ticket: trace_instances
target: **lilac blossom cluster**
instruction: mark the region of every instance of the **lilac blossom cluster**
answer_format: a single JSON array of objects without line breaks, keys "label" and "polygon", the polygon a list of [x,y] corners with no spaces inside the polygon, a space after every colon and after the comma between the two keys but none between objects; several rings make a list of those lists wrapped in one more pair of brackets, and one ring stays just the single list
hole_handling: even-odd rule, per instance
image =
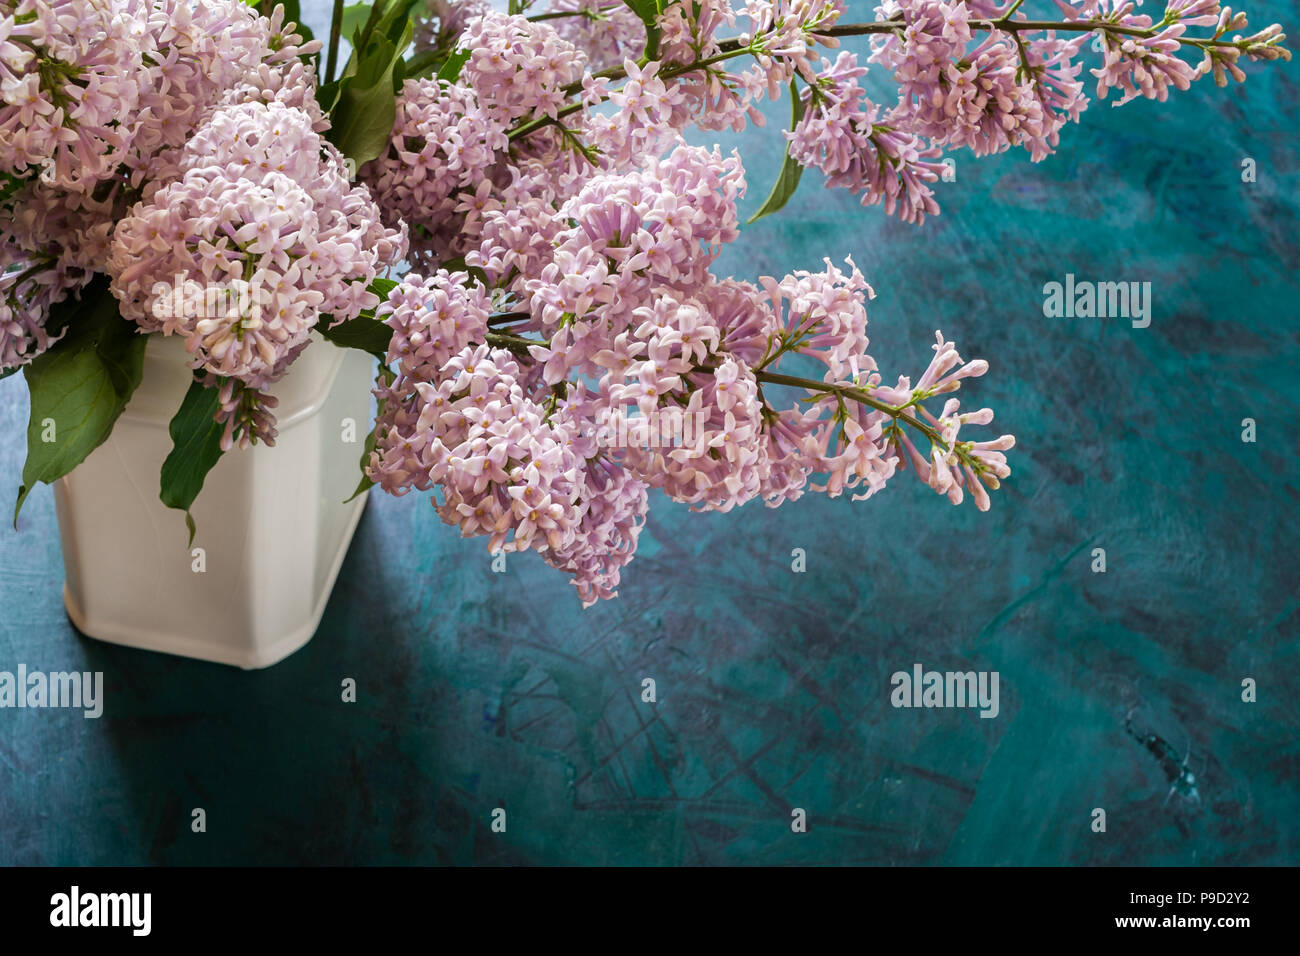
[{"label": "lilac blossom cluster", "polygon": [[[356,153],[336,149],[327,102],[342,103],[331,44],[324,85],[317,85],[320,44],[302,40],[279,7],[268,17],[239,0],[0,0],[0,372],[26,363],[59,340],[46,324],[53,308],[103,272],[123,314],[144,332],[182,335],[200,382],[216,389],[222,448],[275,439],[273,385],[309,343],[313,330],[381,319],[391,334],[375,392],[380,407],[365,473],[388,493],[430,492],[440,518],[499,552],[532,551],[571,576],[584,606],[614,595],[645,523],[650,489],[702,511],[726,511],[758,499],[772,508],[810,493],[868,499],[907,469],[935,493],[988,510],[1015,438],[969,433],[993,422],[992,409],[964,410],[954,392],[989,369],[985,360],[966,361],[939,332],[922,375],[886,382],[869,348],[866,306],[875,293],[852,261],[748,282],[712,273],[722,247],[738,239],[745,174],[738,155],[687,143],[687,133],[762,125],[761,104],[791,93],[795,117],[784,137],[789,164],[821,170],[828,183],[913,224],[935,214],[944,153],[966,147],[978,157],[1020,147],[1041,161],[1087,106],[1085,68],[1101,98],[1162,100],[1204,75],[1243,80],[1242,62],[1290,59],[1277,25],[1245,36],[1246,18],[1212,0],[1166,0],[1160,20],[1126,0],[1054,0],[1061,19],[1031,20],[1022,0],[882,0],[869,23],[848,23],[845,0],[550,0],[543,10],[518,0],[503,14],[483,0],[426,0],[406,25],[408,5],[377,2],[358,42],[363,57],[394,54],[396,40],[415,34],[409,61],[381,60],[362,92],[394,109]],[[692,441],[611,440],[609,425],[629,418],[699,424]],[[213,308],[178,308],[177,288],[239,291]],[[897,92],[875,103],[863,83],[875,67]],[[784,202],[797,179],[785,175],[763,212]],[[375,284],[403,261],[412,268],[398,283]],[[863,57],[841,42],[868,37]]]},{"label": "lilac blossom cluster", "polygon": [[802,166],[821,169],[830,187],[846,188],[861,194],[864,206],[883,202],[886,214],[898,214],[903,221],[922,223],[925,216],[939,213],[930,184],[939,179],[943,167],[936,160],[942,151],[890,121],[881,120],[879,107],[869,101],[857,80],[867,72],[853,53],[841,51],[833,64],[824,61],[824,69],[807,88],[807,109],[790,134],[789,155]]},{"label": "lilac blossom cluster", "polygon": [[464,197],[475,195],[481,185],[491,185],[488,175],[507,146],[506,128],[480,107],[472,90],[431,79],[406,81],[398,104],[390,149],[361,169],[361,176],[383,212],[385,221],[400,229],[402,223],[418,224],[410,237],[410,252],[417,263],[461,255],[464,226]]},{"label": "lilac blossom cluster", "polygon": [[[123,313],[147,331],[181,334],[203,369],[260,388],[276,380],[307,340],[322,313],[342,322],[379,303],[367,286],[405,253],[402,232],[382,226],[378,210],[364,187],[350,185],[342,155],[313,129],[310,113],[278,101],[234,99],[214,109],[178,155],[179,177],[147,192],[116,228],[107,268]],[[206,287],[242,279],[262,294],[246,308],[231,308],[216,314],[176,314],[170,306],[173,283],[192,280]]]},{"label": "lilac blossom cluster", "polygon": [[[746,188],[739,157],[685,143],[687,129],[738,129],[763,119],[757,105],[793,88],[801,103],[788,137],[790,158],[914,223],[939,212],[934,193],[944,151],[965,147],[979,156],[1021,146],[1037,161],[1056,149],[1061,128],[1085,109],[1082,51],[1090,33],[1102,38],[1097,92],[1158,98],[1204,71],[1232,72],[1239,55],[1260,60],[1283,54],[1277,30],[1219,44],[1224,31],[1245,25],[1205,0],[1171,0],[1162,24],[1109,0],[1064,4],[1055,30],[1029,20],[1013,0],[885,0],[869,24],[846,24],[841,0],[670,1],[644,36],[617,6],[593,0],[554,0],[538,19],[475,10],[457,41],[439,40],[468,58],[458,79],[407,81],[388,150],[363,171],[388,221],[411,226],[416,266],[375,313],[394,330],[369,476],[390,492],[432,491],[439,516],[497,551],[533,550],[572,575],[584,605],[613,594],[636,546],[650,488],[700,510],[725,511],[759,498],[772,507],[811,492],[865,499],[905,469],[955,504],[969,497],[981,511],[1010,472],[1005,454],[1015,438],[966,434],[993,421],[992,409],[963,410],[955,391],[989,369],[984,360],[966,361],[940,333],[923,374],[886,383],[868,347],[866,306],[873,292],[853,262],[751,282],[716,277],[710,269],[722,246],[739,236],[737,202]],[[605,430],[629,417],[701,423],[695,442],[613,442]],[[1187,26],[1216,26],[1203,67],[1171,64]],[[874,103],[861,84],[870,64],[888,71],[898,91],[896,103]],[[871,36],[870,56],[821,55],[855,34]]]},{"label": "lilac blossom cluster", "polygon": [[[405,225],[385,226],[365,186],[351,184],[344,158],[322,135],[330,124],[317,103],[315,77],[301,59],[320,45],[301,41],[279,7],[267,18],[239,0],[6,0],[0,3],[0,167],[12,184],[0,232],[0,369],[24,364],[58,339],[44,330],[51,307],[81,288],[97,273],[107,273],[122,314],[147,332],[182,335],[197,371],[222,392],[218,419],[228,427],[224,445],[274,439],[273,400],[264,392],[301,352],[322,315],[344,322],[379,302],[367,286],[406,255]],[[254,297],[210,311],[175,312],[171,307],[177,286],[226,287],[234,282],[254,289]]]},{"label": "lilac blossom cluster", "polygon": [[[892,403],[910,409],[988,368],[984,362],[963,363],[947,342],[915,389],[904,378],[886,389],[868,351],[866,303],[871,291],[857,268],[802,272],[756,285],[713,277],[708,268],[722,246],[739,236],[736,202],[746,188],[738,157],[680,143],[669,155],[620,171],[593,171],[571,195],[565,172],[513,181],[509,202],[488,203],[479,223],[479,247],[464,258],[475,271],[408,274],[377,312],[394,329],[389,356],[396,378],[376,391],[382,408],[369,475],[390,493],[435,489],[437,513],[467,536],[486,536],[491,550],[538,550],[549,563],[571,572],[584,604],[614,594],[622,568],[634,552],[650,487],[700,510],[729,510],[759,497],[773,506],[812,490],[868,498],[918,451],[895,427]],[[988,423],[988,410],[961,418],[952,402],[931,427],[946,434],[916,473],[955,502],[965,486],[981,509],[1007,468],[996,452],[956,441],[960,422]],[[602,424],[626,408],[645,418],[672,411],[702,423],[702,440],[691,447],[613,447],[599,439]],[[805,380],[809,400],[789,408],[770,404],[784,367],[798,355],[824,366],[822,378]],[[492,311],[507,301],[511,312]]]},{"label": "lilac blossom cluster", "polygon": [[618,0],[548,0],[545,12],[553,18],[551,22],[560,38],[582,50],[586,56],[590,69],[596,71],[619,66],[627,59],[636,59],[644,48],[646,37],[645,26],[629,6]]},{"label": "lilac blossom cluster", "polygon": [[[1082,55],[1091,35],[1102,52],[1102,63],[1091,71],[1100,99],[1118,90],[1117,106],[1139,97],[1164,101],[1171,88],[1184,90],[1200,75],[1213,72],[1220,86],[1229,74],[1241,81],[1237,59],[1290,59],[1276,24],[1249,37],[1223,39],[1228,30],[1245,28],[1246,19],[1213,0],[1168,0],[1161,20],[1139,12],[1131,0],[1053,0],[1065,19],[1051,24],[1029,19],[1021,0],[886,0],[876,8],[876,24],[863,26],[872,36],[871,61],[888,70],[899,94],[896,103],[877,106],[859,89],[855,62],[823,61],[820,74],[803,94],[809,108],[803,122],[791,133],[792,155],[826,173],[830,183],[860,193],[864,205],[882,202],[906,221],[919,222],[938,211],[930,187],[938,172],[934,162],[945,150],[968,148],[978,157],[1022,147],[1038,162],[1058,148],[1061,129],[1087,109]],[[1187,28],[1213,26],[1213,33],[1190,38]],[[839,145],[838,151],[826,148],[827,139]],[[1200,55],[1196,65],[1183,54]]]}]

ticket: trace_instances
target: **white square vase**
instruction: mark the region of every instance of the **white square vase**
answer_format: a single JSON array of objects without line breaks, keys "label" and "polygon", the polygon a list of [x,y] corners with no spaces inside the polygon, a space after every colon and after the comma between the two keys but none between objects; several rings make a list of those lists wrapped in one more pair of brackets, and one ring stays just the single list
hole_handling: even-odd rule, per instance
[{"label": "white square vase", "polygon": [[108,439],[69,475],[55,483],[55,499],[65,567],[64,602],[71,621],[84,634],[104,641],[253,669],[272,665],[306,644],[316,630],[366,500],[365,494],[345,504],[360,479],[358,464],[368,430],[374,359],[315,338],[271,392],[278,399],[276,444],[226,452],[208,475],[192,510],[198,533],[190,546],[183,512],[165,507],[159,498],[161,464],[171,449],[168,426],[192,380],[180,337],[154,336],[147,345],[142,381]]}]

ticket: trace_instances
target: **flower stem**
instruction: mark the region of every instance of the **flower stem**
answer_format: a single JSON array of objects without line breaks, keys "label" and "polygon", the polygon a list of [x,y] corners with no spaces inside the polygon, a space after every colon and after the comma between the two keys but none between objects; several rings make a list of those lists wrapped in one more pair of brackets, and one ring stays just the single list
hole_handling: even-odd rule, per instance
[{"label": "flower stem", "polygon": [[330,33],[326,67],[323,82],[329,82],[333,80],[337,63],[344,5],[343,0],[334,0],[331,21]]},{"label": "flower stem", "polygon": [[775,372],[757,371],[754,376],[760,382],[806,389],[850,399],[882,412],[894,419],[896,425],[901,421],[925,435],[932,443],[945,451],[956,454],[961,464],[969,466],[976,475],[985,472],[985,465],[969,452],[969,443],[959,443],[954,447],[944,440],[936,429],[906,411],[913,403],[903,406],[894,406],[874,398],[864,389],[842,384],[834,384]]},{"label": "flower stem", "polygon": [[493,327],[508,324],[530,318],[532,313],[515,311],[517,312],[502,312],[492,313],[488,318],[488,326]]},{"label": "flower stem", "polygon": [[599,7],[593,10],[586,9],[566,10],[548,12],[527,17],[530,22],[540,22],[564,18],[583,17],[596,21],[605,18],[604,14],[618,8],[619,4],[615,4],[611,6]]},{"label": "flower stem", "polygon": [[[1059,21],[1013,20],[1009,16],[1014,9],[999,19],[970,20],[969,25],[974,29],[989,31],[998,30],[1011,33],[1047,31],[1086,33],[1102,31],[1148,38],[1156,35],[1169,24],[1164,21],[1144,27],[1123,26],[1107,20],[1098,19]],[[830,37],[846,37],[898,32],[906,28],[906,21],[900,19],[867,23],[838,24],[811,32],[815,35]],[[1215,46],[1246,48],[1247,40],[1235,41],[1221,38],[1180,36],[1175,38],[1180,44],[1200,47]]]},{"label": "flower stem", "polygon": [[[740,47],[724,51],[709,57],[664,69],[657,76],[665,80],[698,70],[705,69],[717,63],[750,53],[749,47]],[[556,124],[563,118],[581,109],[583,104],[575,103],[558,110],[554,117],[546,116],[533,119],[510,131],[507,137],[512,141],[529,135],[539,129]],[[626,78],[627,72],[623,67],[606,69],[594,75],[598,78],[619,79]],[[572,84],[564,90],[565,96],[571,96],[581,91],[581,84]]]},{"label": "flower stem", "polygon": [[[1021,6],[1018,1],[1000,18],[968,21],[975,30],[1007,32],[1013,36],[1021,50],[1022,62],[1027,63],[1020,40],[1020,32],[1055,31],[1081,33],[1104,32],[1148,38],[1155,36],[1169,24],[1163,20],[1147,28],[1126,26],[1102,19],[1058,21],[1014,20],[1010,17]],[[722,61],[753,53],[759,49],[754,39],[736,37],[720,41],[717,54],[688,63],[668,67],[658,74],[664,80],[707,68]],[[906,20],[895,19],[865,23],[838,24],[810,30],[810,35],[824,37],[843,37],[895,33],[907,28]],[[583,107],[575,102],[558,111],[555,117],[546,116],[533,119],[510,131],[507,137],[512,141],[554,124]],[[1249,40],[1231,40],[1214,37],[1192,37],[1180,36],[1175,38],[1181,45],[1200,48],[1223,47],[1248,48]],[[613,67],[594,74],[596,78],[616,80],[627,78],[627,70],[621,67]],[[565,96],[571,96],[581,91],[581,84],[574,83],[564,89]]]},{"label": "flower stem", "polygon": [[864,389],[842,384],[835,384],[763,370],[755,373],[756,378],[761,382],[803,388],[813,391],[839,395],[857,401],[902,421],[918,429],[929,438],[946,449],[947,445],[937,431],[927,424],[907,414],[904,407],[894,406],[874,398]]},{"label": "flower stem", "polygon": [[490,346],[509,349],[513,351],[529,354],[527,350],[532,346],[545,346],[549,343],[503,332],[488,332],[485,336],[485,342]]}]

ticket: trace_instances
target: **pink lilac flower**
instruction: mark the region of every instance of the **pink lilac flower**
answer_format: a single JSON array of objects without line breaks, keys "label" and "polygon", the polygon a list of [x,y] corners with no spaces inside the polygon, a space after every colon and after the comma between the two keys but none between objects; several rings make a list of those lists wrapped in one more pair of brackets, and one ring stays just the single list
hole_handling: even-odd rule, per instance
[{"label": "pink lilac flower", "polygon": [[[682,117],[674,116],[673,125],[682,128],[688,120],[704,130],[742,130],[750,121],[759,127],[765,124],[756,102],[767,93],[769,85],[766,69],[758,65],[738,75],[727,72],[723,63],[682,73],[672,83],[680,93],[684,109]],[[675,3],[667,5],[658,22],[661,34],[658,57],[662,64],[670,66],[711,59],[720,53],[718,32],[736,24],[737,17],[729,0],[702,0],[692,3]]]},{"label": "pink lilac flower", "polygon": [[228,178],[259,179],[272,172],[285,174],[309,194],[320,228],[319,247],[306,250],[302,266],[322,278],[316,287],[324,296],[322,308],[341,322],[378,303],[365,289],[379,273],[400,261],[407,251],[405,223],[391,229],[383,225],[379,210],[366,187],[348,182],[348,166],[340,152],[317,131],[319,113],[286,105],[278,100],[239,100],[234,90],[225,104],[213,112],[180,154],[179,169],[182,174],[192,170],[220,168]]},{"label": "pink lilac flower", "polygon": [[0,4],[0,139],[6,146],[0,153],[0,171],[23,177],[37,169],[46,182],[71,190],[88,191],[120,162],[131,141],[131,129],[119,121],[134,110],[148,79],[143,67],[143,26],[136,3],[126,0],[3,0]]},{"label": "pink lilac flower", "polygon": [[553,236],[554,253],[538,274],[525,280],[522,304],[532,314],[538,328],[550,336],[563,329],[562,341],[551,343],[550,354],[539,359],[547,363],[548,381],[558,381],[594,355],[592,330],[603,331],[611,320],[617,324],[614,335],[626,328],[637,308],[651,303],[657,290],[694,290],[706,281],[709,264],[723,245],[738,236],[737,198],[744,193],[743,171],[736,156],[724,159],[718,151],[681,145],[663,160],[651,158],[639,171],[592,175],[580,192],[566,201],[557,212],[561,221],[573,224]]},{"label": "pink lilac flower", "polygon": [[0,370],[28,362],[60,338],[45,331],[50,308],[85,286],[106,265],[111,232],[126,205],[119,186],[93,193],[57,188],[38,178],[26,183],[0,203],[0,307],[4,312],[0,324]]},{"label": "pink lilac flower", "polygon": [[852,53],[841,52],[833,65],[823,60],[823,70],[804,94],[809,104],[800,122],[788,135],[790,156],[802,165],[819,169],[827,175],[827,184],[860,194],[863,206],[883,202],[887,214],[897,214],[903,221],[921,223],[927,215],[938,214],[938,205],[928,184],[940,178],[942,165],[933,161],[941,154],[912,133],[902,131],[890,122],[878,122],[879,108],[868,99],[856,79],[866,73]]},{"label": "pink lilac flower", "polygon": [[375,316],[393,329],[388,355],[403,383],[434,382],[451,359],[473,343],[482,340],[487,331],[491,306],[485,289],[476,283],[471,284],[467,273],[440,270],[427,278],[408,272],[376,310]]},{"label": "pink lilac flower", "polygon": [[390,225],[408,221],[419,226],[411,238],[411,249],[421,266],[428,259],[450,258],[464,251],[464,216],[458,214],[458,192],[477,192],[488,180],[489,170],[507,145],[505,129],[497,117],[480,107],[474,91],[435,80],[407,80],[398,101],[396,121],[387,152],[361,168],[360,174]]},{"label": "pink lilac flower", "polygon": [[[758,394],[758,385],[751,369],[731,356],[725,356],[708,372],[691,375],[687,388],[673,390],[684,392],[680,414],[702,424],[698,442],[670,448],[629,448],[625,454],[625,465],[651,487],[661,488],[672,500],[693,505],[695,510],[728,511],[760,495],[765,470],[760,437],[763,424],[763,403]],[[643,365],[640,374],[644,381],[646,373]]]},{"label": "pink lilac flower", "polygon": [[[1138,97],[1165,101],[1170,86],[1184,91],[1199,74],[1195,68],[1177,55],[1181,48],[1180,37],[1186,32],[1187,22],[1179,21],[1163,27],[1154,36],[1146,37],[1104,29],[1098,35],[1102,46],[1103,60],[1101,68],[1090,70],[1098,80],[1097,95],[1104,99],[1112,89],[1123,93],[1115,105],[1122,105]],[[1154,22],[1149,15],[1135,13],[1136,5],[1130,0],[1095,0],[1095,17],[1125,29],[1151,29]]]},{"label": "pink lilac flower", "polygon": [[[214,419],[224,427],[219,446],[224,452],[236,447],[245,448],[257,443],[273,447],[277,434],[276,423],[273,411],[278,405],[278,399],[265,391],[253,387],[236,378],[222,377],[206,371],[201,378],[203,385],[218,389],[218,410]],[[286,357],[286,365],[304,348],[305,344]]]},{"label": "pink lilac flower", "polygon": [[1054,151],[1059,144],[1059,132],[1067,122],[1077,122],[1088,103],[1083,84],[1077,78],[1084,66],[1073,59],[1087,38],[1083,35],[1072,39],[1058,38],[1052,30],[1043,36],[1034,38],[1025,45],[1025,58],[1031,72],[1030,79],[1035,97],[1042,106],[1043,121],[1040,136],[1025,140],[1031,151],[1031,159],[1037,161]]},{"label": "pink lilac flower", "polygon": [[[1290,51],[1280,45],[1286,38],[1279,24],[1273,24],[1247,38],[1236,33],[1231,40],[1244,46],[1229,46],[1205,45],[1204,58],[1197,68],[1197,75],[1213,73],[1217,87],[1226,86],[1229,75],[1238,82],[1245,81],[1245,74],[1237,64],[1243,52],[1247,59],[1256,61],[1291,60]],[[1225,8],[1219,13],[1214,34],[1216,40],[1230,30],[1243,29],[1248,25],[1244,14],[1232,12],[1231,8]],[[1205,8],[1198,6],[1182,12],[1188,16]],[[1182,21],[1188,23],[1194,22],[1189,19]]]},{"label": "pink lilac flower", "polygon": [[1219,0],[1166,0],[1164,19],[1170,22],[1180,22],[1189,26],[1205,26],[1216,25],[1220,19],[1221,14]]},{"label": "pink lilac flower", "polygon": [[26,184],[0,205],[0,243],[21,250],[20,255],[50,260],[61,276],[84,282],[89,280],[93,273],[105,271],[113,228],[126,210],[125,191],[119,182],[91,193],[65,190],[38,179]]},{"label": "pink lilac flower", "polygon": [[151,0],[146,4],[147,30],[143,44],[151,51],[146,78],[142,83],[138,112],[130,119],[133,130],[132,148],[127,160],[134,184],[173,180],[178,174],[175,163],[180,151],[207,114],[233,89],[236,99],[273,99],[309,112],[318,131],[324,128],[314,100],[315,79],[304,71],[298,56],[320,50],[320,41],[304,41],[283,18],[283,8],[278,5],[270,18],[263,17],[241,0]]},{"label": "pink lilac flower", "polygon": [[822,408],[786,408],[772,415],[766,415],[762,431],[762,451],[766,464],[766,471],[761,480],[760,493],[766,505],[773,508],[801,498],[809,484],[809,476],[821,467],[820,463],[824,457],[820,452],[817,435]]},{"label": "pink lilac flower", "polygon": [[48,263],[27,258],[8,245],[0,245],[0,372],[26,364],[50,347],[61,335],[47,333],[46,324],[51,307],[60,302],[84,282],[71,281]]},{"label": "pink lilac flower", "polygon": [[[384,227],[364,187],[348,184],[342,156],[315,131],[311,114],[280,103],[257,100],[218,108],[182,151],[178,163],[181,177],[150,193],[115,229],[108,268],[123,314],[146,329],[183,334],[196,362],[217,375],[239,378],[257,388],[274,380],[287,365],[282,360],[305,342],[322,314],[343,322],[379,302],[366,288],[379,272],[398,262],[406,249],[404,234]],[[218,308],[174,309],[174,288],[191,283],[206,291],[215,288],[232,294],[216,298]]]},{"label": "pink lilac flower", "polygon": [[472,88],[483,111],[490,121],[504,129],[520,118],[544,115],[553,118],[565,103],[564,88],[581,80],[586,58],[573,44],[563,39],[548,22],[529,22],[525,17],[489,13],[468,22],[459,42],[460,49],[471,52],[461,71],[461,80]]},{"label": "pink lilac flower", "polygon": [[[218,167],[195,169],[157,192],[151,203],[138,205],[116,230],[109,268],[122,313],[147,329],[185,336],[187,348],[204,367],[216,374],[260,382],[288,351],[307,340],[325,297],[320,291],[301,287],[303,255],[318,245],[317,221],[309,194],[286,175],[272,171],[259,179],[227,178]],[[209,288],[227,291],[215,307],[172,309],[174,289],[189,280],[204,296]],[[247,281],[256,294],[245,296],[237,281]]]},{"label": "pink lilac flower", "polygon": [[741,42],[757,47],[756,62],[767,74],[770,99],[778,99],[782,89],[797,74],[811,82],[814,78],[813,64],[817,46],[837,47],[838,39],[814,31],[833,26],[845,10],[843,0],[749,0],[744,11],[750,22],[750,30],[742,35]]},{"label": "pink lilac flower", "polygon": [[248,102],[276,103],[307,113],[313,130],[322,133],[329,129],[330,124],[316,97],[315,83],[309,67],[303,61],[296,59],[287,64],[262,63],[250,69],[221,95],[220,105],[229,105]]},{"label": "pink lilac flower", "polygon": [[968,147],[977,157],[999,153],[1013,146],[1024,146],[1034,159],[1042,159],[1050,150],[1045,142],[1047,119],[1041,102],[1030,85],[1023,83],[1021,60],[1013,39],[999,34],[986,36],[963,60],[971,64],[963,70],[958,63],[945,66],[939,89],[944,93],[942,104],[933,94],[928,104],[922,100],[914,101],[911,118],[917,132],[951,147]]},{"label": "pink lilac flower", "polygon": [[957,399],[947,399],[941,413],[937,418],[918,402],[935,395],[949,394],[958,390],[964,379],[985,375],[989,366],[983,359],[964,363],[954,345],[937,332],[933,358],[914,388],[904,376],[892,388],[879,385],[879,376],[873,376],[867,384],[874,397],[901,407],[918,400],[914,407],[918,415],[936,428],[942,442],[933,442],[929,456],[922,455],[904,429],[896,425],[889,429],[889,449],[899,460],[899,468],[910,465],[922,481],[957,505],[970,493],[979,510],[988,510],[990,503],[986,490],[999,488],[1000,480],[1010,475],[1004,452],[1015,445],[1014,436],[1004,435],[990,442],[959,442],[957,436],[961,427],[967,424],[986,425],[992,423],[993,411],[986,408],[970,413],[960,413]]},{"label": "pink lilac flower", "polygon": [[709,283],[700,297],[716,323],[720,333],[722,349],[738,358],[751,367],[756,367],[771,353],[780,325],[767,293],[750,283],[729,279]]},{"label": "pink lilac flower", "polygon": [[619,65],[625,60],[639,56],[645,45],[645,27],[639,17],[621,0],[548,0],[546,13],[568,13],[581,11],[584,15],[563,17],[550,21],[559,36],[583,52],[591,69],[598,71]]},{"label": "pink lilac flower", "polygon": [[[922,413],[939,431],[944,445],[933,444],[928,462],[929,470],[928,484],[936,492],[947,496],[953,504],[961,504],[966,493],[971,494],[979,510],[987,511],[991,504],[985,487],[995,489],[999,487],[1001,479],[1010,475],[1003,452],[1014,446],[1014,436],[1005,435],[993,441],[975,443],[958,441],[959,430],[968,420],[985,425],[993,418],[989,409],[968,415],[958,414],[960,405],[958,399],[948,399],[938,419],[922,408]],[[974,466],[961,460],[959,449],[966,450],[974,462]]]},{"label": "pink lilac flower", "polygon": [[[742,11],[751,28],[739,36],[737,43],[753,50],[754,65],[738,73],[730,73],[720,64],[681,73],[673,81],[681,95],[680,107],[674,111],[673,125],[681,129],[687,120],[706,130],[741,130],[750,122],[762,127],[765,121],[756,104],[765,96],[776,101],[796,73],[811,79],[811,56],[815,46],[837,47],[837,39],[813,32],[833,25],[844,9],[840,0],[751,0]],[[736,14],[727,0],[711,0],[700,4],[670,4],[661,18],[660,57],[665,64],[687,64],[716,57],[720,50],[715,31],[736,21]]]},{"label": "pink lilac flower", "polygon": [[991,31],[978,38],[972,22],[1000,14],[992,3],[975,6],[963,0],[910,0],[904,3],[889,2],[878,8],[880,18],[901,19],[907,24],[900,36],[889,34],[873,39],[873,59],[890,69],[899,88],[899,103],[888,116],[889,124],[930,140],[931,146],[968,147],[977,155],[995,154],[1015,145],[1027,149],[1035,162],[1047,156],[1059,142],[1059,130],[1067,121],[1076,120],[1087,104],[1077,77],[1082,67],[1072,61],[1085,37],[1061,40],[1051,30],[1046,33]]},{"label": "pink lilac flower", "polygon": [[566,226],[556,214],[556,196],[547,186],[548,176],[529,176],[516,166],[514,182],[501,191],[500,198],[485,203],[477,227],[478,247],[466,252],[466,263],[483,271],[491,283],[511,290],[517,295],[524,296],[527,282],[538,275],[553,257],[555,239]]},{"label": "pink lilac flower", "polygon": [[657,75],[661,64],[654,60],[642,67],[629,59],[623,64],[627,77],[622,85],[608,94],[608,99],[614,108],[606,114],[589,117],[587,121],[587,140],[600,152],[600,165],[604,168],[623,169],[648,157],[662,155],[667,148],[682,141],[680,130],[687,118],[683,91],[675,85],[667,85]]},{"label": "pink lilac flower", "polygon": [[842,412],[837,402],[833,412],[827,399],[822,404],[831,417],[819,421],[820,429],[817,443],[821,450],[815,469],[826,474],[825,484],[812,484],[812,489],[836,498],[846,490],[866,489],[852,495],[854,501],[864,500],[881,491],[898,466],[898,459],[884,440],[884,426],[891,420],[886,414],[856,402],[843,403]]},{"label": "pink lilac flower", "polygon": [[[465,347],[440,368],[434,381],[422,381],[401,375],[393,386],[378,391],[386,410],[377,424],[376,447],[368,471],[377,484],[400,495],[411,487],[437,487],[442,500],[433,503],[443,521],[459,527],[463,537],[486,535],[491,552],[532,550],[558,552],[572,545],[582,518],[580,461],[572,450],[568,424],[548,420],[545,409],[526,395],[519,382],[520,368],[510,352],[485,345]],[[400,323],[403,314],[394,313],[390,321]]]},{"label": "pink lilac flower", "polygon": [[647,486],[610,460],[588,460],[582,471],[583,484],[579,495],[583,511],[570,544],[545,552],[545,560],[554,567],[571,574],[583,606],[587,607],[601,600],[616,597],[622,569],[632,560],[648,509]]},{"label": "pink lilac flower", "polygon": [[776,357],[778,349],[812,357],[826,364],[826,381],[844,381],[874,370],[876,365],[867,353],[865,302],[875,294],[851,259],[847,260],[851,271],[847,275],[826,259],[826,271],[819,273],[799,271],[778,282],[770,278],[763,279],[763,285],[771,299],[773,311],[778,316],[778,334],[769,357]]}]

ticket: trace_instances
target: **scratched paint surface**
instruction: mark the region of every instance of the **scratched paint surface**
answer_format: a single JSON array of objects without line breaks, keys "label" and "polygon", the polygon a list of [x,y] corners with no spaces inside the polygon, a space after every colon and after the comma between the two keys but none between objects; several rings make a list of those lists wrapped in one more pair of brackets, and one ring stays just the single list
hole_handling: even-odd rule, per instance
[{"label": "scratched paint surface", "polygon": [[[1224,92],[1202,83],[1167,106],[1094,104],[1054,158],[1033,167],[1022,156],[958,160],[957,182],[942,186],[943,215],[918,231],[822,189],[812,173],[784,214],[751,227],[718,267],[745,277],[818,267],[821,257],[852,255],[879,293],[870,310],[873,347],[886,374],[919,374],[935,327],[994,366],[972,395],[1020,438],[1011,479],[986,515],[951,507],[906,477],[869,503],[810,498],[774,512],[752,505],[731,514],[699,516],[659,499],[619,600],[582,613],[564,580],[532,557],[511,558],[506,574],[493,574],[482,546],[463,542],[419,499],[372,499],[319,632],[307,647],[273,669],[252,673],[104,645],[77,635],[62,612],[60,551],[49,490],[32,495],[17,531],[0,532],[0,669],[103,670],[107,711],[99,721],[60,711],[0,710],[0,863],[467,863],[1274,864],[1300,861],[1300,574],[1297,570],[1297,268],[1296,67],[1282,65]],[[1116,320],[1044,319],[1041,286],[1070,272],[1082,279],[1152,281],[1154,320],[1145,331]],[[1001,714],[891,708],[888,676],[919,661],[933,669],[999,671]],[[27,409],[20,382],[0,383],[0,474],[18,486]],[[775,128],[739,137],[752,184],[744,212],[757,208],[776,170]],[[1283,19],[1283,4],[1255,2],[1254,22]],[[190,833],[191,808],[206,808],[208,834]],[[1240,421],[1257,419],[1259,443],[1242,444]],[[1242,678],[1259,682],[1258,703],[1240,702]],[[493,807],[507,808],[507,833],[489,830]],[[642,678],[656,679],[658,703],[640,702]],[[809,832],[790,832],[794,807],[808,811]],[[342,678],[357,680],[358,702],[340,702]],[[1242,158],[1256,159],[1258,182],[1240,182]],[[1106,548],[1108,573],[1090,572],[1094,547]],[[807,573],[791,573],[791,549],[807,550]],[[1107,810],[1107,833],[1090,832],[1095,807]]]}]

